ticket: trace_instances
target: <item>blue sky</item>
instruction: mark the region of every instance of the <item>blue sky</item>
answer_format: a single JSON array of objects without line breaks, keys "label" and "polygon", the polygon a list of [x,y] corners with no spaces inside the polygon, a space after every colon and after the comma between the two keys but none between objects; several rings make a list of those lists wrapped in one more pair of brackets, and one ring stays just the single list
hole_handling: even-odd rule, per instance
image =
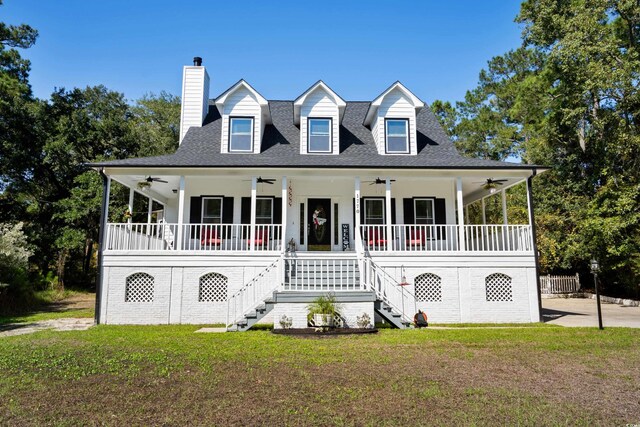
[{"label": "blue sky", "polygon": [[41,33],[35,46],[23,54],[32,61],[31,82],[36,97],[47,98],[55,87],[79,87],[101,84],[125,94],[128,99],[135,99],[146,93],[164,90],[180,95],[182,66],[191,63],[193,56],[202,56],[211,77],[210,95],[215,97],[242,77],[268,99],[294,99],[318,79],[322,79],[346,100],[371,100],[396,80],[400,80],[419,97],[428,102],[438,99],[453,101],[463,99],[465,91],[476,86],[478,74],[490,58],[520,45],[521,28],[513,21],[519,9],[519,1],[507,0],[459,1],[331,1],[312,2],[296,1],[180,1],[6,0],[0,8],[0,20],[10,24],[28,23]]}]

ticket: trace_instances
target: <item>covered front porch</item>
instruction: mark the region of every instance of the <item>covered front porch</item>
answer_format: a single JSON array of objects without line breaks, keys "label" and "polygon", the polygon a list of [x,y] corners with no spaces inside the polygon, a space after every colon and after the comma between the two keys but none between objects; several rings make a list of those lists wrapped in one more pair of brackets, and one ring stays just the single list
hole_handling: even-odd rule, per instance
[{"label": "covered front porch", "polygon": [[[401,170],[388,171],[302,170],[161,170],[119,170],[105,170],[108,188],[122,184],[128,189],[128,200],[111,200],[107,202],[105,233],[104,254],[172,253],[178,255],[201,254],[248,254],[256,252],[275,255],[287,252],[350,252],[375,255],[427,255],[432,253],[461,254],[495,252],[533,255],[530,196],[530,170],[470,171],[423,171]],[[508,213],[507,192],[517,185],[527,185],[527,222],[511,223]],[[487,224],[485,200],[498,198],[502,208],[502,223]],[[481,223],[469,223],[469,209],[470,205],[481,206]]]}]

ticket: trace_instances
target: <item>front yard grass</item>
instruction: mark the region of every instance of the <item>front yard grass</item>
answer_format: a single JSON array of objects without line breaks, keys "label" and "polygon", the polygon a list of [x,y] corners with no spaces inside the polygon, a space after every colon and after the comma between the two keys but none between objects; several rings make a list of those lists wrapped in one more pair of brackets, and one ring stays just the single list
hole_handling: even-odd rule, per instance
[{"label": "front yard grass", "polygon": [[452,425],[494,425],[498,424],[551,425],[627,424],[640,422],[640,330],[619,328],[598,329],[549,327],[501,329],[383,330],[377,334],[310,339],[276,335],[264,330],[239,333],[194,334],[195,326],[98,326],[86,331],[60,332],[49,331],[0,339],[0,425],[160,425]]}]

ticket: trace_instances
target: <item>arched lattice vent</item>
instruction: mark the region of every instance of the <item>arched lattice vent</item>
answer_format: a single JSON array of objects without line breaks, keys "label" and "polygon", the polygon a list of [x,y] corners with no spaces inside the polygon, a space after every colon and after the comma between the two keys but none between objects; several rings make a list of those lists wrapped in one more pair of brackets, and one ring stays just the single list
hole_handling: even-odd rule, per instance
[{"label": "arched lattice vent", "polygon": [[425,302],[442,302],[442,281],[440,277],[431,273],[425,273],[415,277],[415,295],[418,301]]},{"label": "arched lattice vent", "polygon": [[198,302],[224,302],[227,300],[228,278],[222,274],[216,273],[209,273],[200,277],[199,284],[199,289]]},{"label": "arched lattice vent", "polygon": [[513,301],[512,282],[512,278],[502,273],[495,273],[486,277],[485,281],[486,289],[486,301],[509,302]]},{"label": "arched lattice vent", "polygon": [[146,273],[139,272],[132,274],[126,278],[125,302],[153,302],[154,292],[154,277]]}]

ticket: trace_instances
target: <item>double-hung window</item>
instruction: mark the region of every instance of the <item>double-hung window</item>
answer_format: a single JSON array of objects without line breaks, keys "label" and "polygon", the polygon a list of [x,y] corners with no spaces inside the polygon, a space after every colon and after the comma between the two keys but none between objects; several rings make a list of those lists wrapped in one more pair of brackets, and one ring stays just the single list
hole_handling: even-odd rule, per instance
[{"label": "double-hung window", "polygon": [[328,118],[308,118],[308,143],[307,152],[312,153],[332,153],[332,119]]},{"label": "double-hung window", "polygon": [[407,119],[385,119],[385,126],[386,148],[386,153],[409,153],[409,124]]},{"label": "double-hung window", "polygon": [[253,152],[253,139],[254,119],[246,117],[231,117],[229,127],[229,152]]},{"label": "double-hung window", "polygon": [[385,224],[385,208],[383,199],[368,199],[364,198],[364,220],[365,224],[378,225]]},{"label": "double-hung window", "polygon": [[202,199],[202,223],[207,224],[222,224],[222,197],[206,197]]},{"label": "double-hung window", "polygon": [[416,224],[434,224],[434,203],[433,199],[414,199],[414,216]]},{"label": "double-hung window", "polygon": [[256,224],[273,224],[273,206],[274,198],[256,198]]}]

